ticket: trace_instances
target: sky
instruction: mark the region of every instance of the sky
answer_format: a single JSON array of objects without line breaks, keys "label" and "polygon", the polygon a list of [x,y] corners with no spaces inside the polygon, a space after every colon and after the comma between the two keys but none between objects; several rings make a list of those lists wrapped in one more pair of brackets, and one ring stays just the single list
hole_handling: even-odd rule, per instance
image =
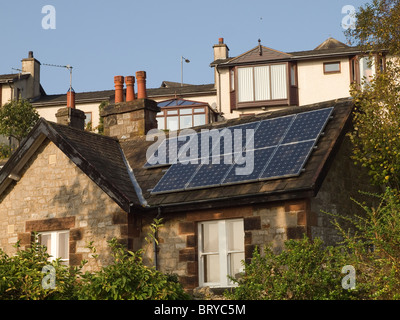
[{"label": "sky", "polygon": [[[213,60],[213,46],[221,37],[230,49],[229,54],[232,58],[257,46],[259,38],[262,45],[285,52],[311,50],[330,37],[346,43],[342,22],[349,12],[341,13],[345,6],[359,7],[372,1],[358,0],[281,0],[277,1],[263,0],[203,0],[199,1],[185,0],[113,0],[81,0],[18,0],[1,2],[0,17],[1,42],[0,47],[0,74],[18,73],[22,59],[28,57],[28,52],[33,51],[35,58],[41,62],[41,83],[47,94],[59,94],[67,92],[69,85],[69,72],[66,68],[52,67],[43,64],[72,65],[72,86],[76,92],[82,92],[114,89],[113,76],[118,75],[135,75],[136,71],[146,71],[148,88],[158,88],[163,81],[181,82],[181,57],[189,59],[190,63],[183,63],[183,82],[193,84],[208,84],[214,82],[214,74],[210,64]],[[52,6],[53,11],[49,11],[47,6]]]}]

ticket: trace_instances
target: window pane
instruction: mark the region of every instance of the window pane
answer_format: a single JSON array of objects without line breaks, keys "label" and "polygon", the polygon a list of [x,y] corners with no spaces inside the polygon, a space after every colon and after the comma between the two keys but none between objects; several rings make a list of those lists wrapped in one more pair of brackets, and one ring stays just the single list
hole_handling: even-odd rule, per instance
[{"label": "window pane", "polygon": [[229,256],[230,261],[229,261],[230,273],[229,275],[235,278],[238,278],[239,274],[243,271],[242,259],[243,261],[245,259],[243,251],[242,253],[231,253]]},{"label": "window pane", "polygon": [[176,116],[172,116],[174,117],[167,117],[167,129],[173,131],[177,130],[179,129],[178,124],[178,120],[180,119]]},{"label": "window pane", "polygon": [[86,125],[90,122],[92,122],[92,114],[90,111],[89,113],[85,113],[86,118],[85,119],[85,125]]},{"label": "window pane", "polygon": [[180,129],[188,128],[192,127],[192,115],[187,115],[189,116],[181,116],[180,119]]},{"label": "window pane", "polygon": [[47,253],[51,255],[51,234],[40,234],[40,244],[46,246],[47,248]]},{"label": "window pane", "polygon": [[219,255],[207,255],[203,257],[204,264],[203,268],[204,272],[204,282],[219,282],[220,280],[220,270],[219,259]]},{"label": "window pane", "polygon": [[269,100],[270,98],[270,87],[269,70],[269,66],[264,66],[260,67],[255,67],[254,70],[255,92],[255,99],[256,101],[265,100]]},{"label": "window pane", "polygon": [[295,65],[291,65],[291,84],[292,86],[296,86],[296,67]]},{"label": "window pane", "polygon": [[238,96],[239,102],[254,101],[254,96],[253,89],[254,91],[253,74],[253,68],[251,67],[249,68],[239,68],[238,71]]},{"label": "window pane", "polygon": [[192,113],[192,108],[188,109],[180,109],[180,115],[191,115]]},{"label": "window pane", "polygon": [[371,60],[367,57],[362,57],[360,60],[359,66],[360,70],[360,77],[361,81],[365,80],[367,84],[368,84],[374,75],[374,64],[373,61],[371,65],[369,64]]},{"label": "window pane", "polygon": [[206,124],[206,115],[204,114],[200,114],[198,115],[194,115],[194,126],[197,126]]},{"label": "window pane", "polygon": [[204,253],[211,252],[217,252],[219,251],[219,247],[218,240],[219,242],[218,229],[218,224],[217,222],[215,223],[208,223],[202,224],[202,238],[203,242],[202,245],[202,249]]},{"label": "window pane", "polygon": [[272,91],[271,93],[272,99],[286,99],[287,97],[287,88],[286,65],[282,64],[283,65],[272,65],[271,68],[271,87]]},{"label": "window pane", "polygon": [[204,113],[205,111],[205,109],[203,108],[195,108],[194,111],[194,113]]},{"label": "window pane", "polygon": [[227,231],[228,247],[228,251],[243,251],[244,249],[244,229],[243,220],[237,221],[229,221],[229,219],[226,223]]},{"label": "window pane", "polygon": [[158,127],[157,125],[158,129],[163,130],[165,129],[165,118],[163,117],[158,117],[157,119]]},{"label": "window pane", "polygon": [[178,110],[169,110],[168,112],[167,110],[167,115],[177,115],[178,114]]},{"label": "window pane", "polygon": [[324,66],[324,71],[325,73],[334,72],[340,72],[340,62],[336,62],[332,63],[325,63]]},{"label": "window pane", "polygon": [[58,258],[69,260],[69,232],[61,232],[59,233],[59,237],[58,246],[59,244],[58,253]]}]

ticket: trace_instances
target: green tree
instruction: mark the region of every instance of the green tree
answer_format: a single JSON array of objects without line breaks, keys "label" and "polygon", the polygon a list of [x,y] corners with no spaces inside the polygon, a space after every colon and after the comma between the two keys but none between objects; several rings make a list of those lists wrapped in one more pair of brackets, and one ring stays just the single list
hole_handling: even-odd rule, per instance
[{"label": "green tree", "polygon": [[[372,2],[359,8],[355,15],[356,21],[355,29],[347,30],[347,36],[352,43],[361,47],[365,54],[374,59],[377,72],[373,80],[369,83],[364,78],[361,85],[354,84],[351,89],[351,93],[356,105],[354,116],[354,130],[349,134],[354,146],[353,160],[367,168],[374,184],[389,186],[398,190],[400,186],[400,88],[399,84],[400,76],[400,0],[373,0]],[[386,63],[382,65],[383,60],[386,55]]]},{"label": "green tree", "polygon": [[15,138],[18,142],[18,146],[24,137],[25,138],[39,119],[40,117],[36,109],[26,100],[20,99],[18,100],[14,100],[6,104],[0,108],[0,134],[1,134]]}]

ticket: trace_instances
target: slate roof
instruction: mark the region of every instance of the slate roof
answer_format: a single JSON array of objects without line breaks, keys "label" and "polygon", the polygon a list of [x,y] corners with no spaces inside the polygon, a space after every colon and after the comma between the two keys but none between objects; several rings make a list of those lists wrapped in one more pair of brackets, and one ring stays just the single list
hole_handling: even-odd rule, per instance
[{"label": "slate roof", "polygon": [[262,55],[259,54],[259,46],[256,47],[236,57],[232,57],[227,59],[220,59],[212,62],[211,66],[219,65],[224,66],[231,66],[243,64],[266,62],[289,61],[295,61],[299,60],[341,56],[349,56],[358,54],[362,52],[359,47],[351,47],[333,38],[329,38],[312,50],[289,52],[283,52],[262,46]]},{"label": "slate roof", "polygon": [[11,181],[9,177],[11,173],[17,174],[32,153],[38,146],[37,142],[47,138],[55,144],[87,175],[112,198],[122,208],[129,213],[131,207],[141,208],[144,204],[140,198],[140,192],[135,191],[135,183],[129,173],[129,168],[126,164],[123,152],[117,140],[112,138],[72,128],[62,125],[50,122],[42,118],[39,121],[9,160],[0,171],[0,184],[2,191]]},{"label": "slate roof", "polygon": [[311,155],[305,166],[305,170],[300,176],[296,177],[257,182],[252,182],[234,185],[183,191],[164,194],[150,194],[150,190],[154,187],[164,174],[166,167],[146,169],[142,167],[146,162],[146,150],[154,141],[146,141],[144,137],[137,137],[121,143],[123,149],[136,178],[149,205],[154,207],[159,206],[163,207],[163,211],[175,212],[181,210],[197,209],[220,205],[245,204],[267,202],[277,200],[315,196],[319,189],[335,151],[344,135],[344,129],[350,122],[350,117],[354,102],[350,98],[345,98],[301,107],[288,108],[284,110],[235,119],[204,126],[197,127],[198,130],[208,128],[217,128],[282,116],[302,112],[325,108],[334,106],[333,117],[328,123],[324,131],[324,135],[318,140],[317,149]]},{"label": "slate roof", "polygon": [[[194,85],[174,86],[166,86],[158,88],[147,88],[147,94],[149,98],[165,97],[169,97],[172,95],[203,95],[201,94],[216,95],[216,90],[213,84],[205,84],[201,85]],[[100,102],[106,100],[113,101],[115,94],[115,90],[101,90],[103,91],[80,92],[76,92],[75,99],[77,103],[92,102]],[[33,106],[60,105],[66,104],[67,100],[66,93],[64,94],[45,95],[32,102]]]},{"label": "slate roof", "polygon": [[351,115],[353,108],[353,102],[350,97],[303,106],[287,108],[283,110],[223,121],[194,128],[195,130],[220,128],[324,108],[334,107],[333,113],[324,130],[324,134],[318,140],[317,149],[313,151],[306,164],[302,173],[296,177],[262,181],[255,181],[241,184],[159,194],[151,194],[150,192],[165,173],[166,167],[146,169],[142,166],[146,163],[146,151],[153,141],[147,141],[145,136],[134,137],[129,140],[119,142],[115,139],[71,128],[41,119],[25,140],[0,171],[0,194],[11,181],[10,174],[17,173],[23,166],[24,158],[32,154],[31,150],[43,136],[51,140],[86,174],[127,212],[142,212],[146,209],[155,210],[161,206],[164,213],[214,207],[220,207],[245,204],[253,204],[274,201],[312,197],[316,195],[329,169],[330,164],[347,130],[347,126],[351,125]]},{"label": "slate roof", "polygon": [[0,83],[5,83],[9,81],[13,81],[18,80],[29,78],[30,74],[28,73],[17,73],[15,74],[4,74],[0,75]]}]

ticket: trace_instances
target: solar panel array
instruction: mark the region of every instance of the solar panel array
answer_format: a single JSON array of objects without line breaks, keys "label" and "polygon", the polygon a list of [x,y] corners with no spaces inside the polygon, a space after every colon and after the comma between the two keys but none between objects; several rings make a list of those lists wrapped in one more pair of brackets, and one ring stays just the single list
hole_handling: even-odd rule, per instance
[{"label": "solar panel array", "polygon": [[[234,184],[295,176],[300,174],[327,122],[333,111],[333,107],[286,116],[229,127],[219,130],[220,140],[206,145],[206,156],[202,156],[202,148],[207,140],[202,141],[202,133],[177,139],[166,139],[161,143],[164,147],[155,152],[154,156],[162,155],[166,152],[165,157],[168,163],[173,163],[150,193],[155,194]],[[182,154],[194,150],[198,152],[190,158],[193,162],[187,163],[182,163]],[[197,143],[189,151],[187,147],[191,138]],[[157,167],[149,161],[144,167]]]}]

